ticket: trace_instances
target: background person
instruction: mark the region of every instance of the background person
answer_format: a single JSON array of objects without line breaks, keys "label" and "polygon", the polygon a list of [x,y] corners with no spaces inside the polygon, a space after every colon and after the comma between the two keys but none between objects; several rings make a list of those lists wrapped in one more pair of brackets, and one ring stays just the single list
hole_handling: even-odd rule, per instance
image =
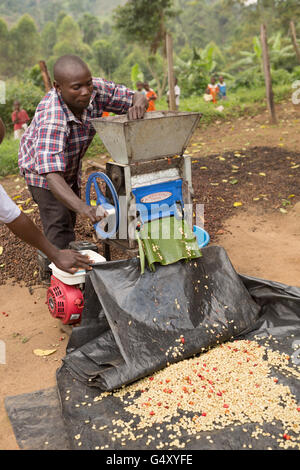
[{"label": "background person", "polygon": [[146,96],[148,101],[148,107],[147,112],[155,111],[156,109],[155,104],[156,98],[157,100],[157,95],[153,89],[151,89],[148,82],[146,82],[145,81],[144,86],[146,92]]},{"label": "background person", "polygon": [[219,98],[224,100],[227,99],[226,90],[226,84],[222,75],[221,77],[220,75],[219,80],[219,81],[217,85],[219,89]]},{"label": "background person", "polygon": [[14,124],[14,139],[16,140],[20,140],[22,136],[27,129],[29,120],[29,117],[27,113],[24,109],[21,109],[20,102],[16,100],[14,103],[14,110],[11,116],[13,124]]},{"label": "background person", "polygon": [[212,97],[212,101],[213,103],[217,103],[219,91],[219,88],[217,84],[216,85],[216,81],[215,77],[211,77],[211,80],[207,87],[206,92],[204,93],[211,95]]},{"label": "background person", "polygon": [[[174,88],[175,100],[176,111],[180,110],[179,109],[180,99],[180,87],[179,87],[177,78],[176,77],[174,82],[175,84]],[[169,106],[169,90],[167,93],[167,102]]]}]

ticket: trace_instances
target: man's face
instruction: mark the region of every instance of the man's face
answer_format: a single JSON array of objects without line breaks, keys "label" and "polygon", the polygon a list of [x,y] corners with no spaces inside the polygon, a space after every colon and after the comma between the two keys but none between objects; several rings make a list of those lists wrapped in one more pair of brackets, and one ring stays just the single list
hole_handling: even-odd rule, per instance
[{"label": "man's face", "polygon": [[60,92],[62,97],[64,101],[70,109],[78,112],[82,112],[86,108],[88,107],[93,90],[93,83],[91,74],[89,70],[81,68],[83,69],[78,69],[73,73],[66,74],[66,76],[59,83],[55,82],[55,86],[58,92]]},{"label": "man's face", "polygon": [[220,83],[223,83],[223,77],[221,75],[219,78]]}]

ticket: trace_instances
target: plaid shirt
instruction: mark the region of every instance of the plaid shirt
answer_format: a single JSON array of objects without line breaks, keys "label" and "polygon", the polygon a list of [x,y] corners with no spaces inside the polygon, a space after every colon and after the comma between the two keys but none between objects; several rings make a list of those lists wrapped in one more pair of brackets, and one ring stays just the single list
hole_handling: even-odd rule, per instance
[{"label": "plaid shirt", "polygon": [[27,185],[36,186],[48,189],[45,173],[62,172],[66,182],[72,187],[76,182],[80,189],[81,183],[81,161],[91,142],[96,132],[90,119],[101,117],[103,110],[117,114],[125,114],[132,105],[132,99],[134,92],[122,85],[117,85],[112,82],[99,78],[93,78],[94,88],[88,108],[84,110],[81,121],[75,117],[54,88],[45,96],[39,104],[31,124],[21,139],[19,153],[19,164],[20,172],[25,178]]}]

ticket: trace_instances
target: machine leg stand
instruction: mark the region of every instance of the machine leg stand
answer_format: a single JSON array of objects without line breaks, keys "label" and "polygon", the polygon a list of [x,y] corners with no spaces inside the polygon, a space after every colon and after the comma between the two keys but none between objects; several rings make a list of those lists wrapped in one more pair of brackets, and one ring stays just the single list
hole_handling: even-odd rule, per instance
[{"label": "machine leg stand", "polygon": [[107,261],[111,261],[111,258],[110,247],[108,243],[104,243],[104,256],[106,260]]}]

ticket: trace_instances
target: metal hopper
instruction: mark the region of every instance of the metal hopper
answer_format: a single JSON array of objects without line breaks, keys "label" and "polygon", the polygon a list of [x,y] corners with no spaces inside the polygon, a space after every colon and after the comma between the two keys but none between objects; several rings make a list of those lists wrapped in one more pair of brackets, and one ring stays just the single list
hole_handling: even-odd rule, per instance
[{"label": "metal hopper", "polygon": [[175,155],[182,155],[185,150],[201,116],[201,113],[191,112],[158,111],[146,113],[143,119],[133,120],[128,120],[127,115],[115,116],[110,117],[93,119],[92,123],[94,127],[113,160],[117,163],[124,164],[130,164],[135,162],[152,160]]}]

